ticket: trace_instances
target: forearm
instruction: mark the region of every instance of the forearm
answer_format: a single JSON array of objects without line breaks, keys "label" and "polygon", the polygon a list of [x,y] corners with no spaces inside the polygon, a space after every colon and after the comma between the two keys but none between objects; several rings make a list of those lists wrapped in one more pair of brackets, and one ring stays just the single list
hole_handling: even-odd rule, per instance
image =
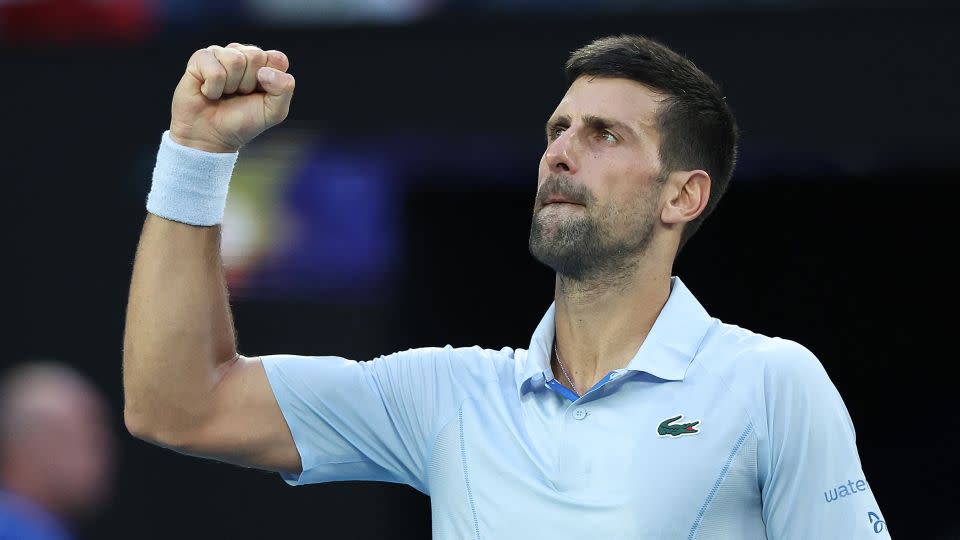
[{"label": "forearm", "polygon": [[[239,362],[219,249],[220,233],[230,180],[239,147],[287,117],[296,81],[286,71],[290,65],[284,53],[232,43],[226,47],[212,46],[197,50],[191,57],[172,97],[170,130],[162,137],[147,205],[149,215],[144,226],[135,261],[128,303],[123,355],[124,415],[128,429],[136,436],[179,449],[204,447],[212,456],[244,442],[248,429],[235,436],[229,427],[240,424],[234,415],[255,416],[264,402],[273,424],[279,415],[267,398],[269,391],[260,366],[254,362]],[[254,412],[230,413],[254,402]]]},{"label": "forearm", "polygon": [[220,227],[198,227],[175,222],[150,214],[144,226],[135,261],[130,291],[124,340],[123,375],[125,398],[125,417],[129,428],[137,435],[173,445],[179,433],[186,432],[204,421],[212,391],[225,371],[237,358],[234,333],[219,250]]}]

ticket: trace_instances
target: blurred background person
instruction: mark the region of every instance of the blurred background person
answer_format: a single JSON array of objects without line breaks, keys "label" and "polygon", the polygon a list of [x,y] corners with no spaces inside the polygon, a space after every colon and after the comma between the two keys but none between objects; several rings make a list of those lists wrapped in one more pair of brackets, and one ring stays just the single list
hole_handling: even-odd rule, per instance
[{"label": "blurred background person", "polygon": [[104,400],[96,388],[84,377],[73,369],[56,362],[45,361],[26,363],[9,370],[0,381],[0,540],[70,539],[73,525],[94,515],[108,497],[112,481],[113,442]]}]

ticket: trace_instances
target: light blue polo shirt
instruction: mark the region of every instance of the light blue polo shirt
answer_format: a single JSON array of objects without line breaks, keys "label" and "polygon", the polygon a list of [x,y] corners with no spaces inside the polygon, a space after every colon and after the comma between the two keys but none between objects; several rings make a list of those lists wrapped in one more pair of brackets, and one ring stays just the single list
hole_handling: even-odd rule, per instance
[{"label": "light blue polo shirt", "polygon": [[303,473],[283,476],[290,485],[353,479],[408,483],[431,497],[434,539],[590,538],[603,539],[803,538],[818,539],[890,538],[883,517],[861,469],[852,423],[843,401],[815,355],[792,341],[767,337],[712,319],[680,280],[673,277],[670,296],[646,339],[626,368],[611,372],[580,399],[554,379],[550,366],[556,310],[551,305],[533,335],[528,349],[419,348],[360,362],[334,357],[264,356],[266,374],[301,455]]}]

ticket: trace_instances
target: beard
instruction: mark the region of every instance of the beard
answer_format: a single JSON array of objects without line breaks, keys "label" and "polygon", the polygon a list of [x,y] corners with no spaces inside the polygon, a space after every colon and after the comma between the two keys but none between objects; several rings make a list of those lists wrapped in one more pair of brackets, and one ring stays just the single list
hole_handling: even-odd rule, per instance
[{"label": "beard", "polygon": [[[530,231],[528,246],[534,258],[564,277],[581,282],[601,281],[628,273],[651,243],[654,234],[653,205],[656,193],[645,193],[645,202],[626,211],[612,206],[599,207],[591,194],[565,177],[552,176],[545,181],[538,194]],[[543,203],[551,194],[559,194],[573,201],[584,204],[584,212],[578,208],[544,207]]]}]

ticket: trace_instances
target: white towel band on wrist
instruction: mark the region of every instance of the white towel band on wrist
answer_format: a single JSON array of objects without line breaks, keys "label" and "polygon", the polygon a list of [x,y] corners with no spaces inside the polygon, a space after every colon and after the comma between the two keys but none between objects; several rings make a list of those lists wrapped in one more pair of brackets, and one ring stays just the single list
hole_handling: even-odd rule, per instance
[{"label": "white towel band on wrist", "polygon": [[223,219],[229,184],[238,153],[210,153],[181,145],[171,140],[169,131],[164,131],[153,173],[152,186],[147,201],[147,210],[151,213],[164,218],[192,225],[209,226],[220,224]]}]

